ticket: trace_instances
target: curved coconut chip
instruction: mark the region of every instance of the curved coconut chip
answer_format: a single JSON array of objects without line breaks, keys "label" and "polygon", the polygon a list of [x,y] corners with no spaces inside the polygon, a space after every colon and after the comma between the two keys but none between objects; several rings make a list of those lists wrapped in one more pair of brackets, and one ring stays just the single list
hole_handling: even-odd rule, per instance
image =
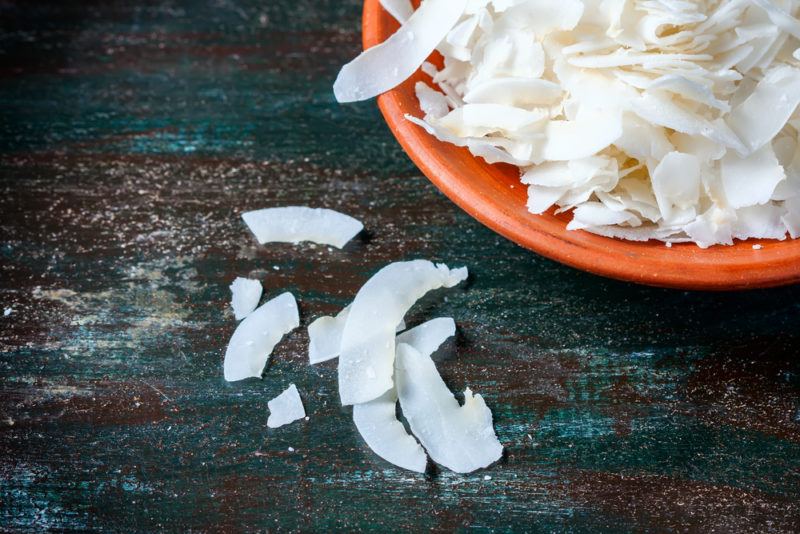
[{"label": "curved coconut chip", "polygon": [[[339,312],[335,317],[327,316],[320,317],[314,321],[308,326],[309,341],[309,364],[315,364],[330,360],[338,357],[340,352],[342,334],[350,309],[350,304]],[[402,319],[396,328],[396,333],[406,329],[405,323]]]},{"label": "curved coconut chip", "polygon": [[[353,419],[359,432],[371,449],[378,455],[389,462],[403,468],[418,472],[425,472],[427,458],[423,449],[412,436],[407,433],[403,425],[396,417],[397,394],[394,387],[373,401],[353,405]],[[452,318],[437,318],[424,323],[397,336],[397,343],[407,343],[423,354],[429,355],[436,351],[445,340],[455,334],[455,324]]]},{"label": "curved coconut chip", "polygon": [[305,241],[342,248],[345,244],[363,229],[363,224],[354,218],[330,209],[295,206],[285,207],[267,208],[243,213],[242,218],[253,233],[260,244],[271,242],[280,242],[297,243]]},{"label": "curved coconut chip", "polygon": [[226,381],[236,381],[251,377],[260,377],[272,351],[281,338],[299,325],[299,314],[295,297],[290,293],[286,292],[265,303],[247,316],[237,327],[231,338],[225,354],[224,363],[224,376]]},{"label": "curved coconut chip", "polygon": [[466,267],[451,270],[444,264],[435,265],[426,259],[412,261],[391,263],[373,275],[359,291],[354,299],[342,334],[341,353],[339,359],[339,393],[343,405],[367,402],[378,397],[393,387],[392,377],[395,347],[395,329],[412,305],[427,292],[442,287],[452,287],[467,278]]},{"label": "curved coconut chip", "polygon": [[460,18],[466,4],[466,0],[426,0],[409,18],[396,33],[384,42],[365,51],[341,69],[333,86],[334,94],[338,102],[351,102],[369,99],[387,91],[400,84],[414,73],[434,50]]},{"label": "curved coconut chip", "polygon": [[403,412],[414,434],[434,461],[458,473],[467,473],[485,467],[501,458],[503,449],[497,438],[492,425],[492,416],[481,395],[474,395],[468,387],[464,393],[464,404],[460,405],[443,381],[430,357],[422,354],[409,344],[400,343],[397,348],[396,375],[397,392]]}]

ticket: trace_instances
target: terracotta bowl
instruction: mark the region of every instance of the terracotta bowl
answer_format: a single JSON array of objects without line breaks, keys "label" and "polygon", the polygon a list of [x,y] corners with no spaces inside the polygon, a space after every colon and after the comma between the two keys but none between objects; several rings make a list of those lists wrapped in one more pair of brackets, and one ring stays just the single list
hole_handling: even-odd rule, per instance
[{"label": "terracotta bowl", "polygon": [[[470,215],[496,232],[522,246],[551,259],[573,267],[607,277],[649,285],[695,290],[731,290],[785,285],[800,281],[800,240],[751,240],[730,246],[717,246],[702,250],[694,244],[679,244],[668,248],[661,242],[631,242],[598,236],[584,231],[567,231],[568,214],[557,216],[551,212],[541,215],[532,215],[526,209],[526,189],[519,181],[519,173],[515,167],[499,164],[491,165],[471,155],[467,149],[440,142],[404,118],[405,113],[422,117],[413,89],[417,81],[424,80],[430,84],[430,78],[418,71],[413,77],[395,89],[378,97],[378,105],[393,134],[417,166],[441,191]],[[379,0],[365,0],[363,15],[363,45],[365,49],[382,42],[399,27],[379,5]],[[755,242],[763,247],[758,250],[752,249]]]}]

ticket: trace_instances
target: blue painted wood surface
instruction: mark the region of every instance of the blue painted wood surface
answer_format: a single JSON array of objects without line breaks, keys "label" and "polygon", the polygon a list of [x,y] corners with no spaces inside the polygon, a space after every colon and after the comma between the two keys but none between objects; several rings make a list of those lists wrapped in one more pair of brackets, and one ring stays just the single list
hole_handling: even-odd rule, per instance
[{"label": "blue painted wood surface", "polygon": [[[3,530],[77,529],[102,531],[369,530],[477,530],[555,532],[791,532],[800,529],[800,335],[798,329],[800,287],[727,294],[690,293],[632,286],[574,271],[520,249],[472,221],[429,185],[394,142],[373,102],[339,107],[329,90],[339,66],[359,50],[360,3],[353,1],[257,1],[83,2],[44,0],[0,2],[0,308],[11,313],[0,318],[0,524]],[[453,316],[461,330],[436,356],[441,373],[454,391],[469,386],[486,397],[508,456],[484,473],[414,475],[386,464],[367,449],[338,400],[334,363],[306,366],[307,335],[301,327],[278,346],[264,379],[228,384],[222,380],[221,355],[236,324],[228,307],[228,285],[237,275],[259,277],[270,297],[289,289],[300,299],[303,327],[317,316],[339,310],[370,275],[389,261],[424,257],[471,268],[468,286],[427,296],[408,316],[411,325],[436,316]],[[283,204],[311,204],[339,209],[363,220],[369,233],[341,251],[307,245],[258,246],[237,216],[243,210]],[[275,430],[266,428],[267,401],[294,382],[303,396],[310,419]]]}]

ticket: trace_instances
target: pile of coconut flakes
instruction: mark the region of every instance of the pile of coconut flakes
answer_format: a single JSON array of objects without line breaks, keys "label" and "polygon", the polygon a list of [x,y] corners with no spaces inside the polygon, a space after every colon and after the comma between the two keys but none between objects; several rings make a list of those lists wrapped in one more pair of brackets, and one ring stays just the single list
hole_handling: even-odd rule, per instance
[{"label": "pile of coconut flakes", "polygon": [[[429,456],[435,462],[456,472],[465,473],[486,467],[500,458],[503,450],[493,429],[491,412],[480,395],[465,389],[463,405],[459,403],[442,380],[431,357],[440,345],[455,334],[456,326],[452,318],[435,318],[406,331],[404,316],[419,298],[435,289],[453,287],[467,278],[466,267],[454,269],[425,260],[390,263],[372,276],[358,292],[352,302],[334,317],[320,317],[309,325],[309,360],[312,365],[338,357],[339,392],[342,405],[353,405],[353,419],[360,434],[374,452],[394,465],[417,472],[425,472]],[[224,376],[228,382],[261,376],[276,344],[287,334],[299,326],[299,311],[294,295],[286,292],[257,307],[263,288],[259,281],[237,278],[231,286],[234,315],[241,321],[231,337],[224,359]],[[247,212],[241,215],[260,243],[309,241],[341,248],[364,227],[358,220],[332,210],[301,207],[280,207]],[[269,404],[269,427],[276,428],[307,416],[296,385],[292,384]],[[397,416],[398,401],[410,429],[410,434]]]},{"label": "pile of coconut flakes", "polygon": [[[406,117],[440,140],[464,147],[490,163],[503,162],[519,166],[522,183],[528,186],[528,210],[537,215],[555,206],[557,212],[573,210],[569,229],[582,229],[602,235],[640,241],[693,242],[702,247],[750,238],[800,237],[800,41],[799,0],[424,0],[415,12],[408,0],[381,0],[384,6],[402,25],[396,33],[343,67],[333,88],[339,102],[369,99],[398,85],[421,67],[432,83],[418,82],[415,87],[423,117]],[[441,70],[426,61],[435,49],[444,58]]]}]

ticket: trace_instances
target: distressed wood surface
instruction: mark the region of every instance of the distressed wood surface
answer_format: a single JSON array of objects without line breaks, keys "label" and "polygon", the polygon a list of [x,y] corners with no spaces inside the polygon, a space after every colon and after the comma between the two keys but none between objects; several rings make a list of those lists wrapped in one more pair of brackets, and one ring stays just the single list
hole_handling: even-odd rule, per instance
[{"label": "distressed wood surface", "polygon": [[[610,281],[554,264],[501,239],[458,210],[425,180],[396,145],[372,102],[339,107],[329,89],[339,66],[358,51],[360,4],[355,0],[101,2],[6,0],[0,4],[0,306],[11,313],[0,317],[0,529],[9,530],[75,529],[104,531],[367,530],[482,530],[548,532],[791,532],[800,529],[799,287],[733,294],[704,294],[652,289]],[[338,400],[334,362],[308,367],[306,324],[345,305],[364,281],[388,261],[423,257],[471,267],[467,287],[430,294],[409,315],[410,325],[438,316],[453,316],[461,330],[435,357],[446,382],[456,391],[468,386],[486,396],[507,455],[489,470],[464,476],[444,470],[418,475],[393,468],[368,450]],[[230,311],[228,285],[236,275],[259,277],[269,297],[290,289],[300,300],[303,325],[278,346],[264,379],[228,384],[222,378],[222,354],[236,323]],[[341,251],[309,245],[257,245],[237,216],[243,210],[281,204],[311,204],[339,209],[364,220],[368,233]],[[279,429],[267,429],[267,401],[291,383],[298,384],[310,418]]]}]

